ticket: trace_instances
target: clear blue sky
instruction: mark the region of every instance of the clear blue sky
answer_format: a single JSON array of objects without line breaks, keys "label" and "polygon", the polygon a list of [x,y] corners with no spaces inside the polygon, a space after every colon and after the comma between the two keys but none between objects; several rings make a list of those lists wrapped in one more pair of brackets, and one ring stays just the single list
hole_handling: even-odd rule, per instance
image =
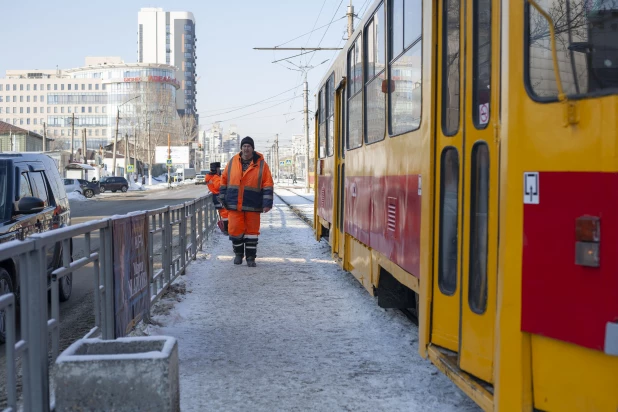
[{"label": "clear blue sky", "polygon": [[[201,127],[208,128],[213,121],[222,120],[224,129],[235,123],[240,134],[253,136],[256,140],[256,150],[265,149],[267,139],[271,145],[276,132],[284,144],[294,134],[302,134],[303,111],[302,86],[264,103],[226,114],[224,109],[251,104],[293,88],[303,82],[301,74],[271,62],[300,52],[254,51],[253,47],[273,47],[306,33],[335,19],[330,27],[321,29],[286,45],[290,47],[317,46],[324,34],[321,47],[343,46],[346,27],[345,13],[350,0],[261,0],[218,1],[190,0],[163,0],[156,3],[133,0],[112,0],[97,2],[59,0],[53,1],[18,1],[2,0],[2,23],[0,27],[0,37],[3,45],[0,57],[0,77],[4,77],[7,69],[43,69],[83,67],[85,56],[119,56],[126,62],[135,62],[137,58],[137,13],[141,7],[160,7],[167,11],[191,11],[196,20],[198,88],[197,100]],[[310,110],[314,109],[313,94],[331,62],[327,62],[309,72]],[[315,65],[334,56],[334,51],[317,52],[310,64]],[[354,0],[355,11],[362,14],[374,0]],[[306,63],[310,57],[303,57],[290,60],[296,64]],[[278,104],[274,107],[254,114],[248,114]],[[296,96],[295,100],[283,102]],[[225,121],[240,116],[246,117]]]}]

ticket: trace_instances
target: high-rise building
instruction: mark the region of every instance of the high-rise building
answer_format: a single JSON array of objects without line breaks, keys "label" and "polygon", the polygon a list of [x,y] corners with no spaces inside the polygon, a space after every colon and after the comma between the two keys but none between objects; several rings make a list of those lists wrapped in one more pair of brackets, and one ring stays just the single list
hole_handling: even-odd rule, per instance
[{"label": "high-rise building", "polygon": [[176,99],[176,107],[179,115],[195,115],[197,121],[196,98],[196,51],[195,18],[191,12],[166,12],[161,8],[142,8],[138,14],[138,63],[157,63],[171,65],[177,67],[177,80],[181,83]]}]

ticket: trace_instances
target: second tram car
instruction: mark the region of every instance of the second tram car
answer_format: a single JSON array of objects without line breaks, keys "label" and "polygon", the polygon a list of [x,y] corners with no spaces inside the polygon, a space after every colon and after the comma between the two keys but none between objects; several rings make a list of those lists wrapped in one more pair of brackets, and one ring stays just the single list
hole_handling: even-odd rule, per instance
[{"label": "second tram car", "polygon": [[618,122],[618,0],[381,0],[374,3],[323,79],[316,99],[315,230],[317,238],[326,237],[342,267],[351,272],[384,308],[409,308],[419,317],[419,350],[486,411],[618,411]]}]

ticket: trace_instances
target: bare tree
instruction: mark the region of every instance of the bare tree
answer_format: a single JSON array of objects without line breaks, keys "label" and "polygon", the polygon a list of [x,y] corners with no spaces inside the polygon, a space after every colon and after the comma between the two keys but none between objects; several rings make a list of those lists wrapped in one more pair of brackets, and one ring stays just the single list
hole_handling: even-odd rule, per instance
[{"label": "bare tree", "polygon": [[140,131],[139,137],[136,141],[137,156],[150,165],[151,173],[155,160],[156,146],[167,146],[169,133],[172,142],[178,139],[183,135],[178,127],[179,120],[175,105],[173,95],[168,88],[173,86],[165,84],[153,82],[146,82],[142,85],[140,98],[136,105],[136,121]]}]

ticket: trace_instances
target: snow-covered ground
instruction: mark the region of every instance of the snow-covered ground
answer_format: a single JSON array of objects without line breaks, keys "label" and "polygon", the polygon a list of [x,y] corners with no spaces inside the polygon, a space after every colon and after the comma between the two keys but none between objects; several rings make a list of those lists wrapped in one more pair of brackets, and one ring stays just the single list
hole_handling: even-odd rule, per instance
[{"label": "snow-covered ground", "polygon": [[214,233],[185,275],[173,287],[173,292],[153,307],[154,323],[141,329],[146,335],[173,335],[179,340],[181,404],[182,411],[306,411],[469,411],[480,410],[460,390],[417,352],[418,329],[398,311],[380,309],[375,301],[350,274],[340,269],[330,257],[328,245],[314,241],[311,229],[276,196],[274,210],[263,215],[256,268],[234,265],[231,241],[219,232]]}]

